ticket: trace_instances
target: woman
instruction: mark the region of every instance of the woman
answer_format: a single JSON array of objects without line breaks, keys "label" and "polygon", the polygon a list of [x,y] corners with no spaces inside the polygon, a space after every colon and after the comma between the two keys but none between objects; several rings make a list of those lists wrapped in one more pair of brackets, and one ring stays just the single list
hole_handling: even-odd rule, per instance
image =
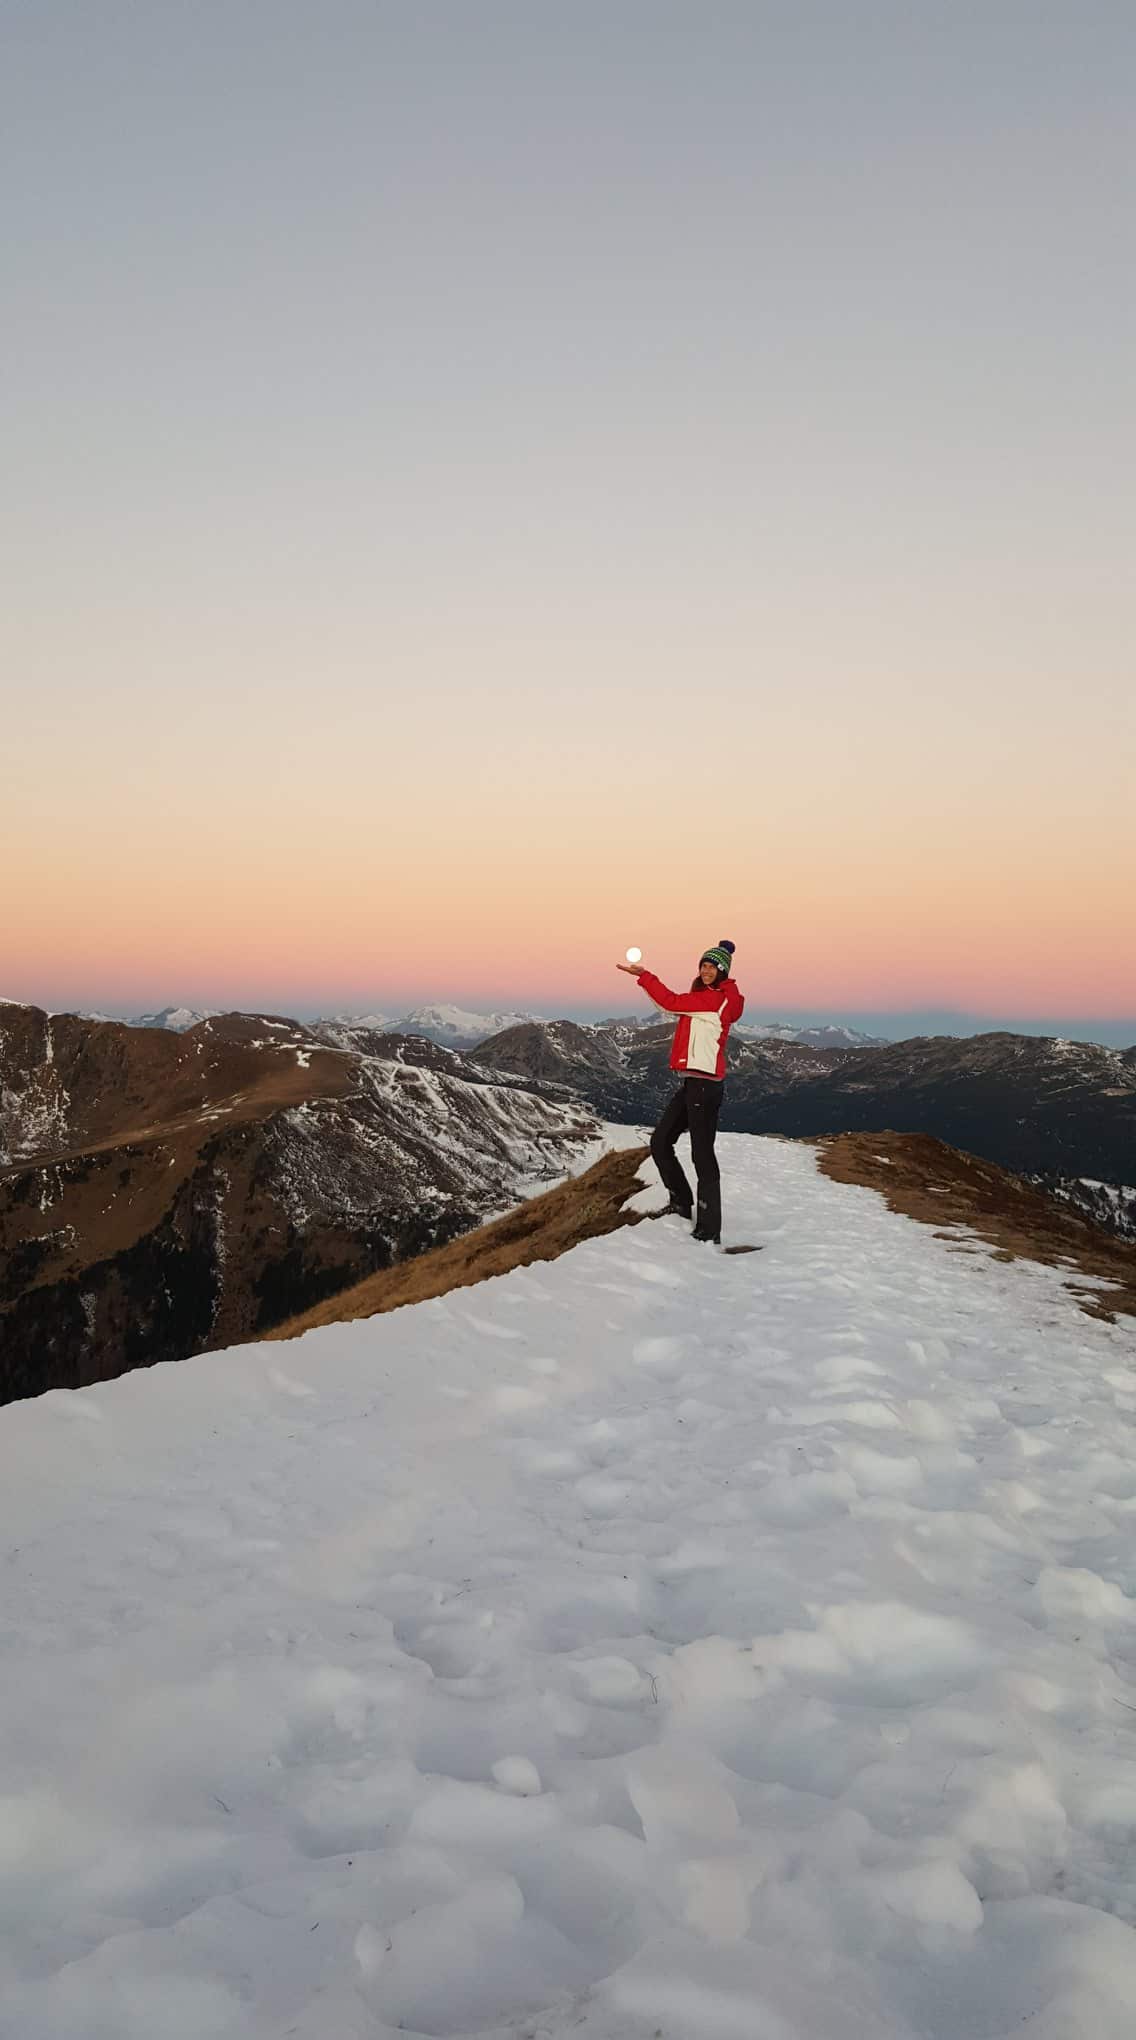
[{"label": "woman", "polygon": [[729,1029],[744,1011],[744,998],[729,976],[735,943],[724,940],[702,954],[698,973],[687,995],[674,993],[640,963],[617,966],[638,978],[641,986],[661,1009],[679,1015],[669,1065],[682,1076],[682,1085],[665,1110],[651,1138],[651,1153],[670,1198],[666,1211],[690,1218],[695,1213],[690,1185],[674,1151],[681,1133],[689,1131],[697,1182],[697,1211],[693,1238],[718,1244],[721,1233],[720,1177],[714,1146],[725,1073],[725,1047]]}]

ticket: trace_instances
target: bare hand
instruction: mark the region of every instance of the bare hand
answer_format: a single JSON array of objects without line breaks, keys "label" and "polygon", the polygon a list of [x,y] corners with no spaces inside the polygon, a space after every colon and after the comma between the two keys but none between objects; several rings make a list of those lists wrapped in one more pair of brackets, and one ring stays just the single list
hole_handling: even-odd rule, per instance
[{"label": "bare hand", "polygon": [[626,973],[637,976],[639,976],[645,967],[642,963],[633,964],[625,962],[617,965],[617,969]]}]

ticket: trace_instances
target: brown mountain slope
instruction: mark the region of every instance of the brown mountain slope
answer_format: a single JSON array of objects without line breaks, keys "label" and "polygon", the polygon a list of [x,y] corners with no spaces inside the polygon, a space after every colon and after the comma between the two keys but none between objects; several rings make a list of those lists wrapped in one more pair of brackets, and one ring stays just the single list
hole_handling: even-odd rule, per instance
[{"label": "brown mountain slope", "polygon": [[207,1021],[181,1035],[114,1022],[91,1022],[74,1015],[49,1015],[36,1007],[0,1007],[0,1166],[94,1151],[106,1143],[150,1139],[157,1131],[179,1135],[197,1128],[208,1114],[252,1118],[318,1096],[340,1096],[351,1079],[342,1054],[316,1043],[295,1022],[234,1014]]}]

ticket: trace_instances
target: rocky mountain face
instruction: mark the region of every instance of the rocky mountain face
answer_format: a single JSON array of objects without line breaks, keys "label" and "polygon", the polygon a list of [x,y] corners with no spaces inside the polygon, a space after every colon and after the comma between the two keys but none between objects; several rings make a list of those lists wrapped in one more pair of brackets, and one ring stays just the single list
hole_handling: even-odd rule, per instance
[{"label": "rocky mountain face", "polygon": [[360,1038],[332,1044],[294,1021],[270,1016],[222,1015],[180,1032],[101,1023],[10,1004],[0,1007],[0,1401],[111,1377],[131,1367],[238,1343],[377,1270],[457,1236],[578,1163],[598,1131],[579,1100],[536,1096],[514,1077],[501,1081],[432,1043],[359,1031]]},{"label": "rocky mountain face", "polygon": [[658,1029],[645,1030],[623,1022],[588,1025],[560,1019],[552,1022],[527,1022],[504,1031],[470,1052],[469,1059],[475,1066],[500,1076],[515,1075],[529,1083],[558,1094],[586,1097],[600,1116],[632,1124],[643,1116],[644,1094],[653,1095],[660,1077],[656,1066],[665,1031]]},{"label": "rocky mountain face", "polygon": [[[995,1033],[964,1039],[933,1037],[873,1048],[818,1049],[799,1043],[755,1039],[734,1033],[730,1041],[730,1072],[721,1115],[722,1129],[805,1137],[859,1131],[923,1132],[1021,1174],[1092,1178],[1109,1185],[1131,1184],[1136,1173],[1136,1048],[1120,1051],[1086,1043]],[[514,1072],[552,1097],[586,1100],[602,1116],[631,1123],[652,1123],[675,1082],[668,1068],[671,1022],[640,1029],[623,1021],[589,1027],[556,1021],[513,1028],[471,1052],[472,1061],[499,1074]]]},{"label": "rocky mountain face", "polygon": [[1117,1185],[1083,1177],[1071,1178],[1050,1174],[1039,1174],[1032,1179],[1040,1189],[1100,1230],[1123,1240],[1136,1242],[1136,1185]]}]

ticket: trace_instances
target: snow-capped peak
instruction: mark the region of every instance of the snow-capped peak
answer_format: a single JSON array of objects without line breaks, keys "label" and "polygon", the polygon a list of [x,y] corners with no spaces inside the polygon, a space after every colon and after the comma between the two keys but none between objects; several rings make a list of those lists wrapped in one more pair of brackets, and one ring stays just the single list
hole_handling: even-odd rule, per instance
[{"label": "snow-capped peak", "polygon": [[138,1027],[159,1028],[168,1031],[182,1033],[205,1020],[217,1017],[219,1009],[194,1009],[186,1006],[164,1008],[157,1013],[138,1016],[128,1024]]},{"label": "snow-capped peak", "polygon": [[318,1026],[331,1025],[380,1033],[394,1031],[397,1024],[394,1016],[377,1013],[356,1013],[340,1012],[313,1023]]},{"label": "snow-capped peak", "polygon": [[472,1045],[509,1028],[531,1022],[538,1017],[530,1013],[512,1012],[481,1013],[469,1011],[450,1004],[424,1004],[395,1023],[397,1031],[422,1035],[448,1046]]}]

